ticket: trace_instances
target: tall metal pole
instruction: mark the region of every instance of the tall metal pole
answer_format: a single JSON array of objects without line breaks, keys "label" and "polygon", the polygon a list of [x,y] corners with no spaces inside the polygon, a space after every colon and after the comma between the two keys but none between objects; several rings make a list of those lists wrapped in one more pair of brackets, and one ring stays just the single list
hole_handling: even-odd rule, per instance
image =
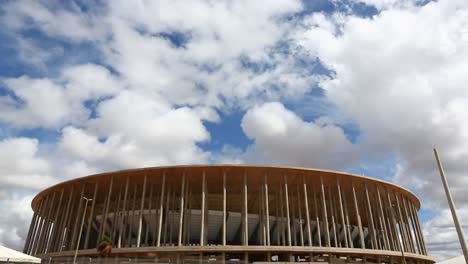
[{"label": "tall metal pole", "polygon": [[436,148],[434,148],[434,152],[437,163],[441,177],[442,181],[450,208],[451,212],[457,232],[458,236],[462,249],[465,258],[465,262],[468,264],[468,252],[462,229],[458,217],[454,203],[452,198],[444,171]]},{"label": "tall metal pole", "polygon": [[74,256],[73,263],[74,264],[76,263],[77,253],[79,248],[81,236],[83,228],[86,212],[88,202],[93,200],[94,199],[89,199],[85,197],[81,197],[86,200],[84,210],[81,224],[80,231],[78,235],[77,245],[76,248]]}]

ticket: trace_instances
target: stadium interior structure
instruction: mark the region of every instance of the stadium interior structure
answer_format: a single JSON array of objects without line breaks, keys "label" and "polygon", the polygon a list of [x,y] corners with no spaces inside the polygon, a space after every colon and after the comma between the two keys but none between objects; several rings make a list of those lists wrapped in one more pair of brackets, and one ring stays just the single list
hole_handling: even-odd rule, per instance
[{"label": "stadium interior structure", "polygon": [[161,262],[188,262],[192,261],[209,262],[280,262],[377,263],[435,263],[434,258],[428,256],[418,214],[420,203],[416,196],[409,191],[394,184],[367,177],[337,172],[304,168],[238,165],[197,165],[147,168],[104,173],[75,179],[58,184],[40,192],[32,201],[33,216],[24,249],[25,253],[48,259],[71,259],[77,250],[78,258],[93,258],[101,255],[96,248],[103,237],[108,237],[112,245],[111,254],[106,258],[120,259],[149,258]]}]

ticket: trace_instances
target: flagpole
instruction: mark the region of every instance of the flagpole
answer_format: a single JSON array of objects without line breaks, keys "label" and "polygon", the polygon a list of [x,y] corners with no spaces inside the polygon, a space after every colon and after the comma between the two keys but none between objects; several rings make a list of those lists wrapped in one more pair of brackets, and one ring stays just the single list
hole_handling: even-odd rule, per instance
[{"label": "flagpole", "polygon": [[458,217],[454,203],[452,198],[444,171],[443,167],[440,160],[437,149],[435,148],[434,147],[434,152],[437,163],[441,177],[442,181],[450,208],[451,212],[457,232],[458,236],[462,249],[465,258],[465,262],[468,264],[468,252],[462,229]]}]

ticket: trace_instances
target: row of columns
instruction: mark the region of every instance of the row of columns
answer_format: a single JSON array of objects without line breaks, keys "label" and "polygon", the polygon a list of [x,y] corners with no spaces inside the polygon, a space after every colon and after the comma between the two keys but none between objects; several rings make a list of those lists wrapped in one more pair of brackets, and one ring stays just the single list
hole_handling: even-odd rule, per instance
[{"label": "row of columns", "polygon": [[[249,186],[246,170],[241,177],[241,194],[228,193],[227,174],[222,172],[222,192],[209,194],[205,171],[201,176],[201,190],[195,190],[191,185],[196,175],[187,176],[185,172],[181,175],[180,185],[168,184],[168,176],[165,172],[157,182],[152,181],[153,176],[143,175],[142,184],[133,184],[129,177],[117,179],[111,176],[109,180],[72,185],[56,191],[42,198],[35,208],[24,249],[25,253],[34,255],[71,250],[75,248],[94,248],[104,236],[111,236],[114,247],[121,248],[135,246],[182,246],[194,243],[201,246],[208,246],[209,202],[212,197],[222,197],[222,206],[210,209],[222,210],[222,224],[219,232],[221,240],[216,242],[224,246],[237,241],[228,241],[227,232],[229,228],[236,228],[227,225],[228,216],[233,208],[228,208],[229,198],[240,197],[241,203],[241,220],[236,236],[242,245],[248,246],[250,241],[258,245],[269,246],[273,245],[288,246],[362,248],[408,252],[427,255],[416,208],[412,201],[398,192],[389,190],[376,184],[369,185],[360,181],[351,181],[351,186],[343,187],[340,177],[336,177],[332,183],[328,177],[325,185],[323,175],[316,184],[308,183],[306,175],[289,177],[285,174],[274,184],[269,184],[270,175],[265,174],[260,185]],[[192,237],[192,218],[198,210],[200,215],[199,237]],[[249,224],[249,215],[258,214],[257,226],[252,230]],[[79,234],[79,221],[84,213],[86,213],[85,230]],[[90,206],[84,211],[84,195],[93,199]],[[194,209],[194,203],[199,199],[200,206]],[[82,243],[76,245],[79,235]],[[178,216],[178,223],[172,220]],[[272,186],[275,192],[271,192]]]}]

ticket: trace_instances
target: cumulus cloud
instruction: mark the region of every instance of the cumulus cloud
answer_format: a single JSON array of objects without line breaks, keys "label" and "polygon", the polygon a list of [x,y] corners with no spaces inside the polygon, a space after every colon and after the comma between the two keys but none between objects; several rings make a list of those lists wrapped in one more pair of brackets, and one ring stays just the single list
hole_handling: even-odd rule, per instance
[{"label": "cumulus cloud", "polygon": [[[150,37],[163,32],[178,32],[187,34],[189,39],[182,50],[186,54],[183,58],[200,62],[225,63],[226,60],[243,55],[262,53],[263,48],[271,47],[282,36],[288,27],[288,23],[280,23],[282,17],[301,10],[302,4],[298,1],[281,0],[262,3],[247,1],[218,1],[214,2],[206,1],[194,1],[189,3],[182,1],[162,1],[134,4],[123,1],[116,1],[111,5],[112,23],[114,30],[123,29],[123,24],[131,26]],[[243,37],[246,33],[249,37]],[[120,37],[126,36],[122,33]]]},{"label": "cumulus cloud", "polygon": [[51,166],[49,162],[38,154],[38,142],[36,139],[24,138],[8,138],[0,141],[0,208],[4,211],[0,216],[0,244],[12,247],[17,249],[21,249],[26,238],[27,228],[31,219],[32,213],[30,204],[33,193],[56,183],[55,178],[50,175],[50,170]]},{"label": "cumulus cloud", "polygon": [[247,112],[242,120],[242,127],[247,136],[255,141],[255,143],[247,154],[250,158],[262,160],[263,162],[281,164],[311,167],[342,169],[348,168],[357,160],[353,153],[353,145],[346,137],[342,129],[332,124],[318,120],[314,122],[308,122],[303,120],[294,113],[286,108],[279,102],[272,102],[255,107]]},{"label": "cumulus cloud", "polygon": [[[424,235],[428,244],[432,254],[436,255],[440,259],[448,259],[460,255],[461,248],[451,214],[448,209],[444,209],[434,218],[423,224]],[[458,213],[460,219],[468,219],[468,208],[465,206],[457,209]],[[468,231],[468,227],[466,224],[461,227],[466,235]]]},{"label": "cumulus cloud", "polygon": [[[15,96],[2,96],[0,106],[0,118],[7,123],[12,123],[20,127],[30,127],[43,126],[48,127],[62,122],[66,115],[70,114],[62,88],[54,83],[47,79],[32,79],[23,75],[21,78],[8,79],[4,81],[7,87],[14,92]],[[22,100],[15,100],[17,98]]]},{"label": "cumulus cloud", "polygon": [[399,8],[408,8],[412,7],[417,4],[421,4],[425,2],[422,0],[355,0],[355,2],[362,3],[372,6],[380,10],[384,9]]},{"label": "cumulus cloud", "polygon": [[[20,59],[38,67],[60,67],[56,74],[41,76],[20,74],[0,79],[0,123],[13,131],[41,129],[58,133],[57,139],[40,152],[45,143],[29,138],[2,139],[5,159],[0,183],[19,189],[21,194],[6,193],[2,207],[23,203],[31,184],[21,180],[27,177],[48,184],[56,181],[102,171],[133,167],[218,161],[227,162],[254,162],[345,169],[394,156],[397,163],[393,180],[415,189],[423,199],[423,206],[436,210],[444,207],[442,188],[434,188],[433,181],[439,181],[431,147],[438,145],[457,201],[465,208],[468,202],[462,191],[468,180],[463,172],[467,170],[468,129],[465,120],[468,115],[467,69],[468,65],[468,4],[463,0],[430,2],[421,6],[419,1],[371,0],[356,1],[375,6],[380,13],[366,19],[349,13],[304,13],[302,2],[281,0],[267,3],[252,1],[172,1],[138,2],[118,1],[86,8],[86,3],[61,5],[44,2],[17,1],[5,3],[1,8],[1,20],[5,30],[17,39],[16,51]],[[205,123],[222,121],[219,114],[235,111],[245,113],[241,124],[242,130],[254,143],[245,150],[225,143],[222,150],[206,150],[201,145],[212,138]],[[326,112],[309,120],[282,103],[301,101],[317,84],[325,90],[324,100],[335,113]],[[51,61],[67,56],[69,48],[80,49],[88,45],[99,54],[99,58],[84,58],[80,64],[52,66]],[[20,226],[3,219],[4,225],[19,229],[6,240],[3,230],[0,242],[17,247],[24,231]],[[430,235],[448,228],[443,222],[447,213],[443,213],[425,226]],[[352,144],[344,130],[343,119],[356,124],[360,133]],[[54,44],[54,49],[47,49],[24,37],[29,31]],[[436,241],[429,246],[441,257],[444,247]],[[322,63],[330,72],[314,71],[311,62]],[[305,99],[300,104],[309,104],[308,110],[317,108]],[[451,253],[455,248],[447,245],[446,250]],[[455,241],[451,234],[446,241]],[[15,215],[27,215],[15,210]]]},{"label": "cumulus cloud", "polygon": [[[50,162],[49,170],[53,180],[57,181],[103,171],[136,167],[175,164],[204,163],[215,160],[241,161],[230,148],[226,148],[221,157],[216,157],[199,145],[211,139],[204,122],[219,122],[219,111],[245,110],[261,101],[300,96],[308,92],[318,79],[296,63],[296,58],[302,55],[288,49],[288,33],[294,25],[291,15],[302,10],[302,2],[282,0],[263,4],[252,1],[199,1],[189,2],[175,1],[137,2],[117,1],[87,8],[85,3],[57,4],[39,1],[33,3],[25,1],[10,2],[2,5],[1,20],[5,30],[18,42],[15,51],[38,68],[60,67],[55,75],[38,76],[21,74],[1,79],[0,110],[0,123],[15,131],[40,129],[57,133],[57,141],[47,143],[41,158]],[[58,65],[52,64],[69,55],[69,49],[86,49],[88,44],[101,55],[87,63]],[[24,41],[28,31],[58,48],[55,53],[37,46],[38,41]],[[5,239],[7,245],[18,247],[17,243]],[[22,197],[9,195],[13,203]],[[1,176],[4,181],[10,178]]]},{"label": "cumulus cloud", "polygon": [[21,194],[12,194],[10,193],[6,194],[5,190],[0,190],[0,208],[9,210],[7,212],[0,214],[0,244],[20,250],[23,248],[28,230],[27,228],[30,223],[32,215],[31,204],[33,196]]},{"label": "cumulus cloud", "polygon": [[65,127],[62,132],[62,137],[58,145],[58,151],[63,155],[86,162],[90,166],[104,170],[160,165],[194,163],[202,163],[207,161],[208,154],[195,144],[208,140],[210,135],[202,123],[202,118],[192,109],[185,107],[173,108],[154,97],[145,96],[136,92],[126,91],[111,99],[102,102],[97,109],[97,117],[88,121],[85,128]]},{"label": "cumulus cloud", "polygon": [[38,190],[46,187],[54,182],[53,178],[49,176],[50,166],[48,161],[38,155],[38,140],[27,138],[9,138],[0,141],[0,190],[10,190],[15,188],[22,189],[24,188],[29,189]]},{"label": "cumulus cloud", "polygon": [[[462,186],[466,186],[468,179],[464,173],[468,168],[465,161],[468,155],[468,127],[464,121],[468,113],[468,91],[465,87],[468,80],[465,73],[468,65],[468,38],[467,23],[468,5],[466,1],[440,1],[429,3],[420,7],[388,9],[369,19],[352,16],[341,17],[337,15],[327,16],[315,14],[304,20],[304,29],[298,32],[297,39],[300,46],[321,60],[335,74],[330,78],[319,83],[326,91],[327,98],[333,102],[342,114],[356,121],[361,131],[360,140],[361,148],[371,155],[382,153],[394,153],[398,160],[398,169],[394,180],[415,189],[423,199],[423,206],[433,209],[445,207],[444,197],[432,151],[433,146],[439,146],[456,200],[464,207],[468,202]],[[457,237],[451,237],[452,241]]]},{"label": "cumulus cloud", "polygon": [[96,101],[103,97],[110,96],[114,94],[122,87],[113,75],[112,77],[107,69],[101,66],[90,64],[71,66],[65,69],[60,77],[56,79],[46,78],[32,78],[27,76],[23,76],[16,78],[6,78],[1,81],[9,92],[4,95],[0,96],[0,120],[14,127],[21,128],[35,128],[39,127],[48,128],[56,128],[68,124],[75,124],[80,123],[88,119],[90,115],[90,111],[85,105],[86,101]]},{"label": "cumulus cloud", "polygon": [[38,28],[43,32],[52,37],[58,37],[73,41],[91,41],[105,37],[106,29],[104,23],[98,23],[96,16],[88,13],[82,12],[80,7],[72,2],[69,9],[63,8],[59,6],[55,6],[50,3],[39,1],[35,2],[25,1],[15,1],[3,6],[5,13],[2,19],[4,25],[13,30],[20,30]]},{"label": "cumulus cloud", "polygon": [[[133,86],[159,93],[171,103],[195,106],[200,105],[219,108],[247,108],[255,104],[255,100],[276,99],[301,95],[309,91],[316,78],[305,69],[296,65],[295,57],[302,54],[285,54],[277,46],[287,41],[286,37],[293,24],[286,21],[287,17],[300,10],[303,6],[297,1],[274,1],[260,4],[252,1],[224,2],[195,1],[190,3],[174,1],[159,1],[136,5],[123,1],[116,1],[111,7],[108,20],[114,37],[101,46],[106,62],[110,64]],[[285,89],[277,89],[278,85]]]}]

